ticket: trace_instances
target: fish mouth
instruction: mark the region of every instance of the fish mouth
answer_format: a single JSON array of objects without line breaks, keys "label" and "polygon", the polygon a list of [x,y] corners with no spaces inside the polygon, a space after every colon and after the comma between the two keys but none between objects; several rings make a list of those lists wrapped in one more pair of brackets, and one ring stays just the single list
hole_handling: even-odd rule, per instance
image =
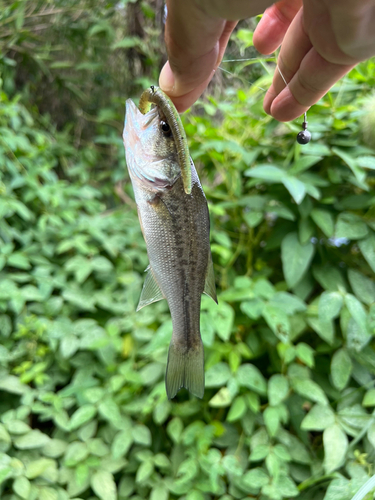
[{"label": "fish mouth", "polygon": [[126,102],[126,107],[125,120],[123,134],[124,145],[130,147],[134,147],[139,140],[139,126],[141,122],[143,116],[135,104],[130,98]]},{"label": "fish mouth", "polygon": [[129,130],[130,127],[134,127],[134,126],[140,119],[143,116],[135,104],[131,99],[127,99],[126,104],[125,122],[124,131]]},{"label": "fish mouth", "polygon": [[155,117],[158,112],[157,108],[153,108],[146,114],[142,114],[136,105],[131,99],[127,99],[126,104],[125,123],[124,125],[123,138],[127,137],[129,139],[133,139],[129,142],[134,144],[134,142],[141,132],[146,129]]}]

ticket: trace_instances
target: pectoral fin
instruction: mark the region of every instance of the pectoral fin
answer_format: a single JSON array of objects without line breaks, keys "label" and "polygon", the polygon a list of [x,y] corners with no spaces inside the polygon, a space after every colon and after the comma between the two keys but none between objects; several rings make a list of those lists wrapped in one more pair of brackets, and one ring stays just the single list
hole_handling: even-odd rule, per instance
[{"label": "pectoral fin", "polygon": [[204,293],[210,297],[217,303],[218,303],[217,299],[214,272],[211,252],[209,252],[208,264],[206,274],[206,278],[205,282]]},{"label": "pectoral fin", "polygon": [[137,309],[138,312],[142,308],[152,303],[163,299],[164,297],[160,288],[155,279],[150,266],[145,270],[147,273],[146,277],[141,294],[141,295]]}]

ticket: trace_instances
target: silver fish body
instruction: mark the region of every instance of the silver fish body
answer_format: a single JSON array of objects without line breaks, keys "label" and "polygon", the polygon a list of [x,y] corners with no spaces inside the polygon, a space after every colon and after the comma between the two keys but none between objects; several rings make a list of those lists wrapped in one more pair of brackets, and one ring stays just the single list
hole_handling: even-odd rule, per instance
[{"label": "silver fish body", "polygon": [[185,193],[174,139],[163,128],[167,128],[157,107],[143,116],[132,101],[128,100],[126,104],[126,118],[124,132],[124,140],[127,164],[135,195],[139,218],[146,244],[150,264],[138,308],[164,298],[168,301],[173,325],[173,332],[169,350],[166,377],[166,388],[168,399],[173,398],[181,387],[186,387],[192,394],[203,398],[204,388],[204,354],[200,331],[200,315],[201,295],[204,291],[216,301],[216,296],[209,238],[209,216],[207,202],[192,160],[191,162],[192,186],[190,195]]}]

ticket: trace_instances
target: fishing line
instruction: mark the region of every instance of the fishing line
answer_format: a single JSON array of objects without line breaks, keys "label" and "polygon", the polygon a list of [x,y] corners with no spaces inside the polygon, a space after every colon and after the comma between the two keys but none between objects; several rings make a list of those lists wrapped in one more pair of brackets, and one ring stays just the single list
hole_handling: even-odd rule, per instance
[{"label": "fishing line", "polygon": [[[307,129],[308,122],[307,121],[307,111],[304,114],[304,120],[302,124],[302,130],[297,135],[296,139],[299,144],[304,145],[311,141],[311,133]],[[268,90],[263,88],[262,88],[247,80],[240,76],[225,69],[218,65],[218,69],[232,76],[232,77],[237,78],[243,82],[249,83],[250,87],[254,87],[264,92]],[[263,60],[270,61],[274,59],[254,57],[256,58],[231,59],[227,59],[222,61],[222,63],[231,62],[238,62],[257,61],[261,64]],[[286,87],[288,87],[288,83],[285,78],[277,62],[277,55],[275,54],[276,63],[276,67]],[[274,93],[275,98],[278,94]]]},{"label": "fishing line", "polygon": [[[268,91],[267,90],[267,89],[262,88],[247,80],[242,77],[223,68],[219,66],[218,69],[219,69],[224,72],[247,83],[251,86],[249,87],[255,87],[259,89],[264,92]],[[230,62],[234,62],[237,60],[231,60]],[[221,61],[224,62],[228,62],[230,61]]]},{"label": "fishing line", "polygon": [[[254,57],[254,58],[231,59],[222,60],[221,63],[233,62],[237,62],[258,61],[261,65],[262,61],[270,62],[274,61],[274,58],[269,58]],[[231,72],[225,69],[218,65],[218,69],[242,81],[247,83],[250,87],[254,87],[264,92],[268,90],[258,86],[246,79],[239,75]],[[288,85],[278,66],[276,60],[276,66],[286,86]],[[275,92],[274,96],[276,97],[277,95]]]},{"label": "fishing line", "polygon": [[279,65],[277,65],[277,67],[278,71],[286,86],[287,88],[288,84],[281,71]]}]

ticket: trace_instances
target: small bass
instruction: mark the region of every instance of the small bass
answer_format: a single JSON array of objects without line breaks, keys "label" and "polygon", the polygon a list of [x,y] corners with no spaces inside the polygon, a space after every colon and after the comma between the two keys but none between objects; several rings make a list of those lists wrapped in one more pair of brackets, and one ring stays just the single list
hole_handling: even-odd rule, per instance
[{"label": "small bass", "polygon": [[168,302],[173,324],[173,333],[169,349],[165,381],[167,396],[171,400],[183,386],[195,396],[202,398],[204,393],[204,352],[200,332],[200,316],[201,294],[205,293],[217,301],[212,260],[209,241],[209,230],[210,226],[207,202],[194,165],[188,153],[186,137],[178,114],[169,98],[158,88],[151,87],[141,96],[140,105],[143,114],[129,98],[126,103],[126,116],[123,136],[126,154],[126,160],[135,196],[141,228],[146,243],[149,260],[149,265],[137,310],[149,304],[165,298]]}]

